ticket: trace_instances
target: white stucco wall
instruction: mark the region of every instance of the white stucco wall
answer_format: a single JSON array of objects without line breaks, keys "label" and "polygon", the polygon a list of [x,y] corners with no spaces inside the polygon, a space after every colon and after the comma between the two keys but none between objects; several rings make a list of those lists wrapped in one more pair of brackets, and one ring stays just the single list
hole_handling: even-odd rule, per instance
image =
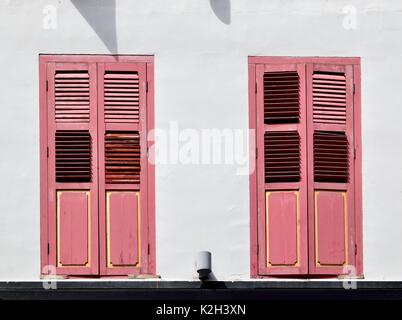
[{"label": "white stucco wall", "polygon": [[[157,128],[168,128],[170,120],[178,121],[180,128],[229,128],[248,129],[248,91],[247,56],[252,55],[320,56],[360,56],[362,60],[363,192],[364,273],[367,280],[402,280],[402,146],[402,128],[399,120],[402,116],[402,100],[398,97],[402,87],[402,1],[395,1],[249,0],[153,0],[84,1],[52,0],[0,0],[0,280],[34,280],[39,278],[40,238],[39,203],[39,132],[38,53],[91,54],[155,54],[155,104]],[[236,175],[236,165],[158,165],[156,172],[156,198],[157,272],[165,279],[191,280],[194,275],[193,262],[197,251],[204,249],[212,251],[214,275],[221,280],[249,279],[249,177]],[[49,4],[57,9],[57,28],[43,29],[44,9]],[[356,29],[343,28],[344,7],[351,5],[356,9]]]}]

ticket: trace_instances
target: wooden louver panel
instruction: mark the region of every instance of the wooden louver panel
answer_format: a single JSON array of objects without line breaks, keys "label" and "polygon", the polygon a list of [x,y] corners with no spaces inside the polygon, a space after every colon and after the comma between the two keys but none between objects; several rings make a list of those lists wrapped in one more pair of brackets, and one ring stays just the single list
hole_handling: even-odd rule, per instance
[{"label": "wooden louver panel", "polygon": [[342,124],[346,124],[346,81],[345,74],[341,73],[319,72],[315,72],[313,75],[313,119],[315,123]]},{"label": "wooden louver panel", "polygon": [[89,122],[90,116],[90,107],[89,98],[90,94],[89,75],[88,71],[56,71],[54,82],[55,90],[55,118],[56,122]]},{"label": "wooden louver panel", "polygon": [[297,71],[285,71],[281,72],[264,72],[264,123],[270,124],[271,123],[295,123],[299,122],[299,76]]},{"label": "wooden louver panel", "polygon": [[139,94],[139,77],[137,72],[127,71],[106,71],[104,77],[104,114],[106,123],[119,123],[124,122],[135,123],[139,123],[139,111],[140,107]]},{"label": "wooden louver panel", "polygon": [[138,132],[119,132],[115,131],[113,132],[106,132],[105,137],[105,175],[106,183],[127,183],[140,184],[140,137]]},{"label": "wooden louver panel", "polygon": [[264,136],[265,164],[265,182],[295,182],[300,181],[300,138],[298,132],[292,131],[287,132],[266,132]]},{"label": "wooden louver panel", "polygon": [[56,178],[56,182],[91,182],[91,140],[90,133],[85,130],[77,130],[71,131],[57,130],[55,136],[55,146]]},{"label": "wooden louver panel", "polygon": [[314,134],[314,180],[318,182],[342,182],[344,183],[348,182],[349,166],[348,141],[346,135],[341,132],[336,132],[316,131]]}]

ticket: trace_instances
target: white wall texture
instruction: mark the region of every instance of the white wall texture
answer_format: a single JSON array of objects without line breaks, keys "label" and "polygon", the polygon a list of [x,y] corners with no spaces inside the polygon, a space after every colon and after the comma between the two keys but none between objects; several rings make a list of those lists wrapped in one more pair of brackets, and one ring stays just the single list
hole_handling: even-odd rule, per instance
[{"label": "white wall texture", "polygon": [[[399,96],[402,88],[402,1],[314,0],[297,1],[285,0],[173,0],[120,0],[116,1],[72,0],[0,0],[0,280],[37,280],[40,272],[39,151],[38,53],[91,54],[155,54],[155,94],[156,128],[167,128],[171,120],[178,121],[180,128],[234,128],[247,130],[248,124],[248,89],[247,56],[252,55],[319,56],[360,56],[362,60],[363,194],[364,271],[366,280],[402,280],[402,129],[399,121],[402,116],[402,100]],[[157,273],[167,280],[192,280],[194,276],[194,261],[197,251],[205,249],[212,251],[214,275],[221,280],[249,280],[249,176],[238,176],[234,165],[183,165],[167,164],[158,166],[156,172],[156,201]],[[56,9],[57,25],[55,29],[46,29],[46,9],[49,5]],[[347,22],[348,14],[356,9],[356,26]]]}]

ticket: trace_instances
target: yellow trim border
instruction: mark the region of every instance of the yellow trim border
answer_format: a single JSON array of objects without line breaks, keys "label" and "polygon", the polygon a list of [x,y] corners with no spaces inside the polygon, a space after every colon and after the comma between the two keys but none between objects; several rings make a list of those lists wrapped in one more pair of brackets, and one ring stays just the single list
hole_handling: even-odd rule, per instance
[{"label": "yellow trim border", "polygon": [[348,265],[348,226],[347,217],[348,219],[347,210],[347,197],[346,192],[342,191],[330,190],[324,190],[330,192],[341,193],[344,199],[344,244],[345,252],[344,263],[341,265],[324,265],[320,263],[318,253],[318,220],[317,197],[321,190],[314,192],[314,219],[315,251],[315,263],[316,267],[324,268],[326,267],[330,268],[343,266]]},{"label": "yellow trim border", "polygon": [[[106,242],[107,248],[107,268],[131,268],[135,267],[140,268],[141,266],[141,228],[140,221],[141,223],[140,215],[141,217],[140,204],[140,192],[136,191],[120,190],[116,190],[112,191],[107,191],[106,194],[106,232],[107,244]],[[110,196],[114,193],[132,193],[136,194],[138,207],[137,208],[137,234],[138,240],[137,238],[138,248],[138,263],[131,265],[123,265],[125,266],[117,265],[113,265],[113,264],[110,258],[111,257],[110,252]]]},{"label": "yellow trim border", "polygon": [[[56,221],[57,227],[57,258],[56,256],[57,263],[57,267],[73,268],[76,267],[90,267],[91,263],[91,218],[90,195],[90,191],[80,190],[57,190],[57,217]],[[87,262],[82,265],[63,265],[60,259],[61,258],[60,249],[60,198],[63,193],[85,193],[87,198],[87,219],[88,228],[87,233],[88,237],[87,244],[88,242],[87,255]]]},{"label": "yellow trim border", "polygon": [[[300,267],[300,221],[299,198],[299,191],[282,190],[280,191],[267,191],[266,194],[266,251],[266,266],[270,268],[279,268],[292,266],[295,267]],[[294,264],[272,265],[269,260],[269,203],[269,196],[273,193],[292,193],[296,195],[296,219],[297,229],[296,233],[297,251],[297,259]]]}]

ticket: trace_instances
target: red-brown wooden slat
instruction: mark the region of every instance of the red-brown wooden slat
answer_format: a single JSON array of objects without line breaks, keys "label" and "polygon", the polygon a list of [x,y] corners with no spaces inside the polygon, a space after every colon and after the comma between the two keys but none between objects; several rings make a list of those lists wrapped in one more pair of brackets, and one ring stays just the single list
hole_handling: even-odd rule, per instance
[{"label": "red-brown wooden slat", "polygon": [[300,141],[298,133],[290,131],[288,132],[266,132],[264,136],[265,162],[265,182],[292,182],[299,181],[300,177]]},{"label": "red-brown wooden slat", "polygon": [[90,114],[89,101],[90,97],[89,86],[89,75],[88,70],[83,70],[79,71],[75,70],[68,71],[67,69],[62,71],[57,71],[54,78],[55,116],[56,122],[69,122],[76,123],[89,122]]},{"label": "red-brown wooden slat", "polygon": [[313,138],[314,142],[314,181],[321,182],[341,182],[345,183],[348,182],[349,176],[349,166],[348,143],[346,135],[343,132],[339,133],[316,131]]},{"label": "red-brown wooden slat", "polygon": [[139,108],[140,104],[139,97],[139,77],[137,72],[131,71],[127,72],[117,71],[106,71],[104,75],[104,121],[107,123],[139,123]]},{"label": "red-brown wooden slat", "polygon": [[105,137],[105,178],[107,183],[140,183],[140,156],[141,152],[140,147],[140,138],[138,132],[106,132]]},{"label": "red-brown wooden slat", "polygon": [[297,71],[285,71],[283,72],[265,72],[263,81],[264,87],[264,122],[268,124],[277,123],[294,123],[299,121],[299,77]]},{"label": "red-brown wooden slat", "polygon": [[346,81],[345,74],[341,73],[321,72],[317,72],[313,74],[312,81],[312,85],[313,93],[312,91],[313,109],[313,119],[314,123],[324,123],[328,124],[332,123],[337,124],[346,124]]},{"label": "red-brown wooden slat", "polygon": [[88,131],[63,131],[57,130],[55,136],[55,158],[56,182],[91,182],[91,138]]}]

